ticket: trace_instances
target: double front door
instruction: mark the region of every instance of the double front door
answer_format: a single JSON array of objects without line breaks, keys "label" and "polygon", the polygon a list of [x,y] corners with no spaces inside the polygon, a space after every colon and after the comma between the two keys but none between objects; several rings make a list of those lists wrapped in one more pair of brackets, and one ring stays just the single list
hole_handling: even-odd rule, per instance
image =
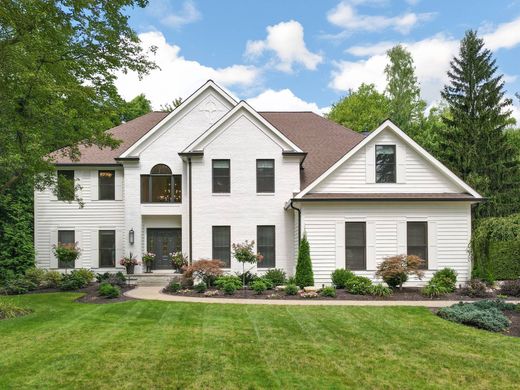
[{"label": "double front door", "polygon": [[147,251],[156,254],[155,260],[153,265],[153,269],[171,269],[173,268],[168,254],[180,251],[182,250],[182,237],[180,228],[169,228],[153,229],[147,229]]}]

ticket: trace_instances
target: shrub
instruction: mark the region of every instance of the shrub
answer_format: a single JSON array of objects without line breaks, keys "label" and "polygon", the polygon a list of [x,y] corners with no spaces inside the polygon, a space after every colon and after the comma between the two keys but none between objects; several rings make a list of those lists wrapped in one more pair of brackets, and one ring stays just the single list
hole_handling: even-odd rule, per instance
[{"label": "shrub", "polygon": [[275,287],[270,279],[264,278],[266,277],[262,277],[257,280],[260,280],[265,284],[267,289],[273,289]]},{"label": "shrub", "polygon": [[451,292],[455,291],[456,285],[457,275],[456,271],[450,268],[445,268],[436,272],[435,272],[433,276],[429,282],[429,284],[434,284],[447,290],[447,292]]},{"label": "shrub", "polygon": [[491,299],[488,299],[479,301],[472,303],[480,309],[495,308],[499,310],[515,310],[520,307],[520,305],[505,302],[503,299],[497,299],[489,300]]},{"label": "shrub", "polygon": [[77,272],[80,270],[75,270],[68,274],[62,275],[62,279],[59,286],[61,290],[69,291],[72,290],[77,290],[85,287],[89,284],[93,277],[93,273],[89,270],[90,274],[83,272]]},{"label": "shrub", "polygon": [[447,294],[451,291],[449,289],[441,285],[429,282],[421,291],[421,293],[426,296],[432,298],[439,297]]},{"label": "shrub", "polygon": [[208,287],[212,285],[215,279],[223,273],[222,268],[225,264],[219,260],[198,260],[187,266],[183,268],[185,278],[193,278],[200,279],[205,282]]},{"label": "shrub", "polygon": [[214,285],[218,288],[222,290],[224,285],[228,283],[231,283],[235,285],[235,290],[240,289],[243,287],[242,282],[238,276],[232,275],[224,275],[220,276],[215,280]]},{"label": "shrub", "polygon": [[504,281],[502,285],[501,286],[500,291],[501,293],[509,296],[520,297],[520,279],[518,279],[514,280]]},{"label": "shrub", "polygon": [[58,288],[61,283],[63,276],[59,271],[49,271],[45,273],[44,278],[44,285],[48,288]]},{"label": "shrub", "polygon": [[376,276],[381,277],[390,287],[394,288],[398,287],[402,290],[402,286],[408,279],[409,275],[415,274],[420,280],[425,273],[419,267],[425,262],[417,256],[409,255],[399,255],[385,258],[377,267]]},{"label": "shrub", "polygon": [[94,279],[94,275],[95,275],[93,271],[87,269],[81,268],[82,269],[77,269],[72,271],[71,274],[74,274],[76,278],[80,279],[84,281],[84,285],[87,286]]},{"label": "shrub", "polygon": [[176,293],[180,291],[182,287],[180,283],[175,280],[171,280],[168,284],[164,289],[165,292],[172,293]]},{"label": "shrub", "polygon": [[287,278],[286,285],[292,284],[296,285],[296,280],[294,276],[290,276],[292,277]]},{"label": "shrub", "polygon": [[369,294],[372,286],[372,282],[369,278],[360,276],[354,276],[348,280],[345,288],[347,292],[357,295],[365,295]]},{"label": "shrub", "polygon": [[266,283],[262,280],[260,279],[255,281],[251,284],[251,288],[258,294],[262,294],[267,288]]},{"label": "shrub", "polygon": [[30,313],[32,311],[31,310],[17,306],[13,303],[8,301],[2,300],[0,300],[0,320],[12,318],[25,315]]},{"label": "shrub", "polygon": [[324,287],[321,291],[321,295],[325,297],[336,297],[336,290],[335,288],[331,286],[326,286],[328,287]]},{"label": "shrub", "polygon": [[286,274],[284,270],[280,269],[272,268],[274,269],[269,269],[263,276],[263,278],[270,281],[273,288],[280,285],[283,285],[286,281]]},{"label": "shrub", "polygon": [[111,299],[119,297],[121,294],[121,289],[117,286],[115,286],[107,282],[102,282],[99,287],[98,291],[100,296],[104,296]]},{"label": "shrub", "polygon": [[233,295],[236,291],[237,290],[236,285],[237,284],[231,281],[228,281],[222,285],[222,289],[226,295]]},{"label": "shrub", "polygon": [[369,290],[369,294],[375,296],[386,297],[392,295],[392,290],[388,287],[385,286],[381,284],[375,284],[371,286]]},{"label": "shrub", "polygon": [[466,296],[478,298],[484,298],[489,296],[489,293],[487,291],[487,285],[482,281],[478,279],[473,279],[462,289],[461,293]]},{"label": "shrub", "polygon": [[352,271],[344,269],[336,269],[331,275],[332,282],[336,288],[341,289],[345,288],[346,284],[348,280],[355,276],[355,275]]},{"label": "shrub", "polygon": [[482,308],[474,303],[461,303],[463,302],[451,306],[439,309],[438,314],[440,317],[450,321],[472,326],[479,328],[497,332],[503,331],[508,327],[510,323],[506,316],[501,311],[495,307]]},{"label": "shrub", "polygon": [[299,291],[299,289],[297,285],[295,284],[288,284],[285,288],[285,294],[288,295],[296,295]]},{"label": "shrub", "polygon": [[27,268],[25,272],[25,278],[31,282],[38,287],[40,287],[44,285],[44,280],[46,272],[44,269],[36,268]]},{"label": "shrub", "polygon": [[312,263],[310,255],[310,248],[309,243],[305,234],[304,234],[299,246],[298,256],[296,268],[296,272],[295,276],[296,284],[302,288],[308,286],[314,285],[314,280],[312,268]]},{"label": "shrub", "polygon": [[105,281],[109,279],[110,273],[108,272],[106,272],[102,274],[98,273],[96,273],[95,277],[97,282],[100,283],[104,282]]},{"label": "shrub", "polygon": [[194,286],[194,290],[198,293],[205,293],[207,289],[207,287],[206,283],[202,282],[200,282]]},{"label": "shrub", "polygon": [[36,287],[36,285],[24,277],[20,276],[13,279],[10,279],[4,282],[4,283],[0,288],[0,293],[10,295],[15,295],[24,294],[31,290],[34,290]]},{"label": "shrub", "polygon": [[236,275],[239,279],[243,281],[243,282],[246,286],[250,285],[253,281],[258,279],[259,277],[255,274],[249,271],[247,271],[243,273],[236,273]]}]

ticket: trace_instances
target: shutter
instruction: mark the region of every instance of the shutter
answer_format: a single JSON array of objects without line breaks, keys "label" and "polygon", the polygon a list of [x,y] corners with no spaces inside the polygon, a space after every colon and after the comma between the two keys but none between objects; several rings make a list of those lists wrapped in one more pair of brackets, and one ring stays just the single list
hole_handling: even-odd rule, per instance
[{"label": "shutter", "polygon": [[376,238],[376,230],[375,221],[367,221],[366,224],[366,270],[376,270],[377,267],[376,260],[375,244]]},{"label": "shutter", "polygon": [[90,257],[91,261],[91,267],[94,268],[99,268],[99,230],[95,229],[91,231],[91,253]]},{"label": "shutter", "polygon": [[75,241],[80,249],[80,253],[78,259],[76,259],[75,264],[75,268],[89,268],[88,259],[88,253],[84,247],[83,232],[79,230],[74,227],[74,235]]},{"label": "shutter", "polygon": [[365,146],[365,151],[366,171],[366,183],[375,183],[375,146],[373,144]]},{"label": "shutter", "polygon": [[437,261],[437,222],[428,222],[428,269],[433,270],[437,270],[438,266]]},{"label": "shutter", "polygon": [[407,224],[405,220],[401,220],[403,221],[397,221],[397,254],[406,254],[407,252]]},{"label": "shutter", "polygon": [[396,182],[399,183],[406,183],[406,147],[403,145],[399,145],[399,143],[396,147]]},{"label": "shutter", "polygon": [[[117,267],[119,263],[119,259],[124,256],[124,239],[123,241],[124,234],[124,230],[122,229],[116,229],[115,235],[116,234],[115,240],[116,250],[116,257],[115,262]],[[133,254],[136,255],[140,255],[138,254]],[[137,233],[136,236],[137,238]]]},{"label": "shutter", "polygon": [[50,232],[50,240],[49,244],[50,252],[50,268],[57,268],[58,266],[58,261],[56,257],[53,252],[53,246],[57,244],[58,242],[58,230],[53,228]]},{"label": "shutter", "polygon": [[91,189],[91,200],[99,200],[98,177],[98,170],[92,170],[91,173],[90,187]]},{"label": "shutter", "polygon": [[117,170],[115,172],[115,200],[122,200],[123,198],[123,171]]},{"label": "shutter", "polygon": [[345,268],[345,221],[336,221],[335,235],[336,253],[336,268]]}]

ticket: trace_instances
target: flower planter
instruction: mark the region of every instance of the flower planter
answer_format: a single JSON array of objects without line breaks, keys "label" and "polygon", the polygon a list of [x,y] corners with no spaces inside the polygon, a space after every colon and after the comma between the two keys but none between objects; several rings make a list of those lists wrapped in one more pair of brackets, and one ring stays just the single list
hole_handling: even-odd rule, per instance
[{"label": "flower planter", "polygon": [[136,266],[132,264],[130,265],[126,265],[126,272],[129,276],[130,275],[134,274],[135,267]]},{"label": "flower planter", "polygon": [[152,263],[146,263],[145,266],[146,266],[145,271],[145,273],[152,273]]}]

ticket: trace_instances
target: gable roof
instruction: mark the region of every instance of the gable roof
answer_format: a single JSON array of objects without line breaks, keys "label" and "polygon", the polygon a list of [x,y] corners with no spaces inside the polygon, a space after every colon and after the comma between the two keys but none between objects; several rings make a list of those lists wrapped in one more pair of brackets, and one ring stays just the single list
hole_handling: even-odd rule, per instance
[{"label": "gable roof", "polygon": [[283,143],[291,149],[285,149],[286,151],[303,153],[303,151],[287,137],[248,104],[244,101],[240,101],[236,106],[223,116],[182,151],[181,153],[188,153],[201,150],[205,146],[205,142],[209,136],[219,129],[223,124],[241,110],[244,110],[251,115],[262,124],[278,139],[275,141],[283,147]]},{"label": "gable roof", "polygon": [[303,189],[300,193],[296,195],[295,199],[301,199],[346,161],[384,130],[388,129],[392,131],[406,143],[410,147],[429,162],[437,169],[449,179],[475,198],[482,199],[481,195],[463,181],[408,136],[394,124],[391,120],[387,119],[380,126],[347,152],[342,158],[328,168],[311,183]]}]

